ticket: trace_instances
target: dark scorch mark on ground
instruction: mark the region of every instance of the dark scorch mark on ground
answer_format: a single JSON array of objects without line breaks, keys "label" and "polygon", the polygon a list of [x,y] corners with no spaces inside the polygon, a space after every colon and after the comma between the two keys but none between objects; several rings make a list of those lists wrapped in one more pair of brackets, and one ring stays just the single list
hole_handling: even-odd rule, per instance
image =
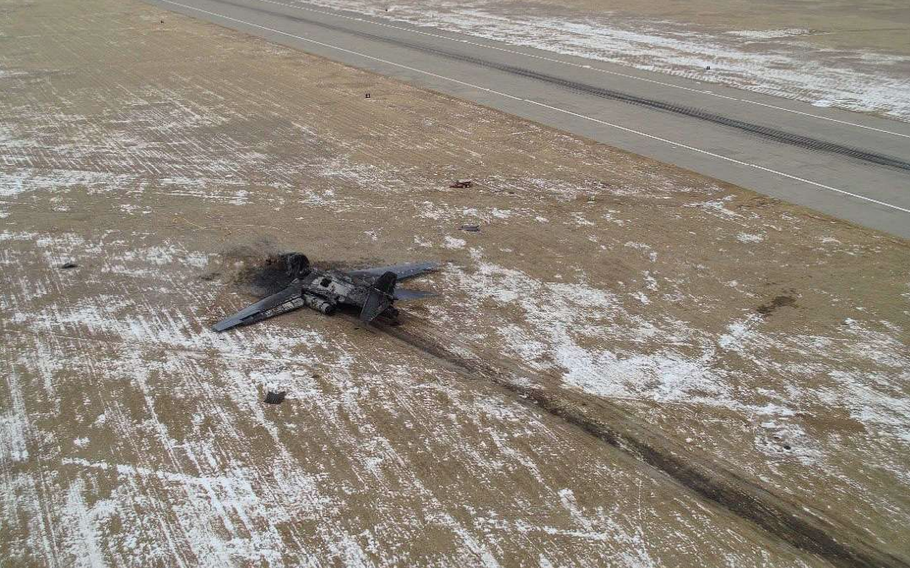
[{"label": "dark scorch mark on ground", "polygon": [[796,307],[796,302],[795,298],[789,295],[778,295],[769,302],[763,304],[756,308],[756,312],[763,316],[768,316],[774,313],[778,308],[785,307]]}]

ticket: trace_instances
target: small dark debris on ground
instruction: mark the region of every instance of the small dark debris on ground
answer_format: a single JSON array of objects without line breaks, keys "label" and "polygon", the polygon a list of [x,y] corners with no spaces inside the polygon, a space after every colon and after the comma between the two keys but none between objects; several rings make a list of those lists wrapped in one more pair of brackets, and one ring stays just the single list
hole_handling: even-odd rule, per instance
[{"label": "small dark debris on ground", "polygon": [[371,98],[371,94],[370,93],[366,93],[364,97],[368,99]]},{"label": "small dark debris on ground", "polygon": [[266,396],[264,402],[268,404],[281,404],[284,400],[287,393],[286,391],[273,392],[269,390]]},{"label": "small dark debris on ground", "polygon": [[787,295],[779,295],[771,300],[771,301],[756,308],[756,312],[763,316],[769,316],[779,308],[784,307],[796,307],[796,301],[794,297]]},{"label": "small dark debris on ground", "polygon": [[459,179],[450,185],[450,188],[469,188],[473,186],[473,181],[470,179]]},{"label": "small dark debris on ground", "polygon": [[480,232],[480,228],[479,225],[461,225],[459,229],[468,232]]},{"label": "small dark debris on ground", "polygon": [[78,264],[77,264],[73,262],[69,262],[62,264],[60,267],[61,269],[66,270],[72,269],[78,267]]}]

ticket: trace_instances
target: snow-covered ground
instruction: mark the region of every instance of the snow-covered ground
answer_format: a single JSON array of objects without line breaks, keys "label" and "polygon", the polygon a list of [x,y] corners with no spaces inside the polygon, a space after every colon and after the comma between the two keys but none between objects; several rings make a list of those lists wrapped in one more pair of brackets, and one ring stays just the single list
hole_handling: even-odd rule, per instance
[{"label": "snow-covered ground", "polygon": [[[765,534],[621,452],[480,377],[466,376],[431,354],[343,320],[303,311],[229,334],[213,334],[207,326],[252,300],[235,285],[238,259],[264,261],[254,245],[266,237],[321,262],[446,260],[444,270],[413,284],[442,296],[405,306],[404,330],[471,358],[523,372],[508,378],[619,408],[693,455],[722,462],[807,506],[859,525],[880,542],[899,549],[908,519],[910,252],[905,243],[521,120],[185,18],[166,16],[142,2],[41,0],[0,23],[0,32],[19,38],[17,51],[0,52],[0,63],[17,72],[0,79],[0,414],[0,564],[61,566],[592,565],[814,566],[815,559]],[[291,392],[278,408],[262,404],[263,390],[274,386]],[[450,180],[471,176],[474,187],[454,190]]]}]

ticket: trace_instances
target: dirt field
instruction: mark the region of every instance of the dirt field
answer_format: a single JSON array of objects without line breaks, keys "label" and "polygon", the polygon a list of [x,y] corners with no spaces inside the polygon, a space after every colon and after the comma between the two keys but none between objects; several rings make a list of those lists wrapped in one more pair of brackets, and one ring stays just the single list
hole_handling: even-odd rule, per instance
[{"label": "dirt field", "polygon": [[[887,52],[910,56],[910,5],[901,0],[880,0],[873,2],[853,0],[804,0],[796,2],[785,0],[698,0],[681,3],[670,0],[534,0],[539,4],[594,13],[609,13],[626,16],[658,18],[701,27],[711,27],[733,31],[762,31],[788,29],[806,29],[812,31],[803,38],[808,42],[825,48]],[[499,0],[507,4],[515,0]]]},{"label": "dirt field", "polygon": [[444,0],[399,0],[382,4],[368,0],[281,0],[281,4],[311,9],[313,4],[364,13],[377,17],[477,36],[506,43],[619,64],[651,72],[657,72],[807,102],[820,107],[835,107],[910,122],[910,5],[901,0],[862,2],[851,0],[806,0],[801,2],[729,0],[699,0],[680,2],[665,0],[539,0],[473,0],[467,3]]},{"label": "dirt field", "polygon": [[[910,523],[910,247],[908,243],[558,132],[130,1],[3,1],[0,5],[0,550],[0,566],[321,566],[326,565],[817,566],[851,563],[832,548],[806,552],[825,538],[897,567],[910,559],[904,528]],[[366,264],[441,259],[442,271],[415,284],[442,297],[407,305],[403,326],[388,333],[306,311],[219,336],[207,327],[253,299],[238,275],[276,250],[300,250],[318,264]],[[760,504],[791,507],[798,526],[821,527],[819,536],[763,527]],[[289,389],[288,401],[276,408],[260,402],[269,386]],[[449,189],[451,179],[473,177],[471,189]],[[465,223],[481,225],[479,234],[458,230]],[[743,502],[724,501],[740,490]]]}]

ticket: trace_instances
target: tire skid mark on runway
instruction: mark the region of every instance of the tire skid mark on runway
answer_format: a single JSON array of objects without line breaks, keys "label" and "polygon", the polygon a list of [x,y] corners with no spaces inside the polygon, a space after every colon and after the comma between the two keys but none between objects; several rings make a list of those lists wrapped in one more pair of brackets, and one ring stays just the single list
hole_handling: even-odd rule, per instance
[{"label": "tire skid mark on runway", "polygon": [[851,192],[757,164],[740,160],[631,128],[612,123],[529,99],[481,86],[413,67],[369,55],[272,28],[170,0],[156,0],[162,3],[213,16],[229,21],[325,47],[338,51],[454,83],[513,100],[538,106],[657,141],[676,147],[731,163],[759,170],[821,189],[905,213],[910,213],[910,209],[859,194]]},{"label": "tire skid mark on runway", "polygon": [[[271,0],[257,0],[261,2],[309,12],[316,13],[372,25],[455,42],[510,54],[605,74],[612,75],[685,91],[692,92],[711,97],[760,106],[771,109],[794,114],[905,138],[910,138],[910,135],[833,118],[787,108],[751,100],[724,95],[707,90],[687,87],[664,81],[659,81],[626,73],[622,73],[596,67],[586,64],[581,64],[563,60],[490,45],[484,43],[462,39],[415,29],[411,29],[387,23],[374,21],[366,18],[356,17],[303,6],[299,4],[288,4]],[[311,7],[315,4],[306,4]]]},{"label": "tire skid mark on runway", "polygon": [[264,14],[278,16],[309,25],[431,54],[452,60],[471,64],[542,82],[605,99],[622,102],[704,121],[749,133],[770,140],[810,150],[837,154],[873,164],[910,171],[910,162],[897,158],[756,124],[708,112],[695,108],[643,97],[562,78],[525,68],[491,61],[413,42],[406,41],[310,19],[276,12],[263,8],[257,8],[226,0],[211,0],[217,3],[224,4]]}]

